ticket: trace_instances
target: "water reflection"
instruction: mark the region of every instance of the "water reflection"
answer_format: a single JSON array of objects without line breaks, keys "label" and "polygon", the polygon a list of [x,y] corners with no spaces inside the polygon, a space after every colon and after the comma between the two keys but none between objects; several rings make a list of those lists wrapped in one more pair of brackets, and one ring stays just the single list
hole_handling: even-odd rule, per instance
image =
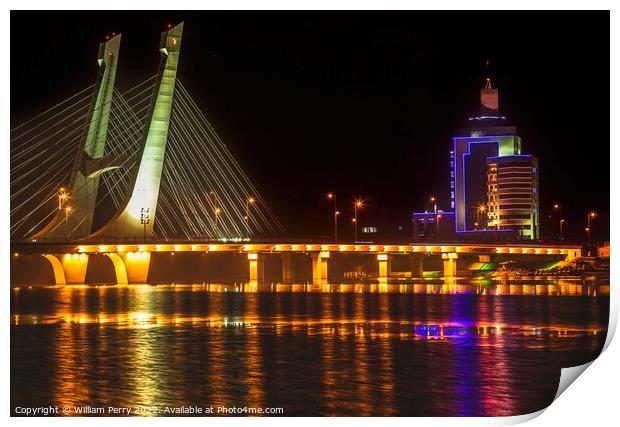
[{"label": "water reflection", "polygon": [[220,284],[108,286],[24,287],[11,290],[11,407],[55,404],[61,406],[87,405],[150,406],[206,405],[283,407],[286,415],[513,415],[534,411],[546,406],[554,396],[560,367],[585,363],[597,355],[604,341],[607,326],[609,286],[568,280],[516,282],[475,281],[430,281],[413,284]]}]

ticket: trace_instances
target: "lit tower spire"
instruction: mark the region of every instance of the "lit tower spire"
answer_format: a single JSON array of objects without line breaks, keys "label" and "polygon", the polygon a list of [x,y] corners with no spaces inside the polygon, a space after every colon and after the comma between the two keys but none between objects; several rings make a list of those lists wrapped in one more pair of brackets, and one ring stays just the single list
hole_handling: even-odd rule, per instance
[{"label": "lit tower spire", "polygon": [[98,57],[99,70],[89,111],[89,122],[82,135],[82,142],[76,156],[73,170],[67,190],[61,188],[59,209],[48,225],[31,238],[51,238],[84,237],[91,233],[94,211],[97,198],[97,193],[100,173],[106,169],[102,167],[91,167],[95,163],[100,162],[104,155],[110,112],[121,41],[121,35],[114,34],[111,38],[105,42],[100,43]]},{"label": "lit tower spire", "polygon": [[169,128],[183,29],[183,21],[181,23],[162,32],[159,51],[161,55],[161,60],[149,116],[147,122],[148,126],[144,135],[141,149],[137,154],[137,159],[132,172],[132,178],[124,204],[108,223],[90,236],[122,236],[151,238],[153,228]]},{"label": "lit tower spire", "polygon": [[488,116],[499,116],[499,93],[498,89],[492,87],[491,79],[488,74],[489,72],[488,67],[491,62],[487,59],[485,63],[486,69],[484,73],[488,75],[485,77],[484,86],[480,91],[480,99],[481,109],[480,113],[481,117]]},{"label": "lit tower spire", "polygon": [[487,77],[485,82],[485,86],[484,89],[492,89],[491,80],[491,78],[489,77]]}]

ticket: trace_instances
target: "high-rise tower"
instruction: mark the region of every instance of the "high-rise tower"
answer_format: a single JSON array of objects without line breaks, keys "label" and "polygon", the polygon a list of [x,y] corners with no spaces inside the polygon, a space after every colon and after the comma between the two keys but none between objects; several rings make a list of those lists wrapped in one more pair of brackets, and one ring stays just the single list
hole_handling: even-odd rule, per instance
[{"label": "high-rise tower", "polygon": [[[493,87],[491,79],[487,77],[480,91],[480,106],[479,115],[469,118],[469,127],[458,130],[453,138],[453,149],[451,153],[451,204],[455,211],[455,232],[511,230],[519,233],[520,237],[534,239],[538,237],[538,182],[537,161],[532,156],[521,156],[521,139],[517,134],[516,127],[507,123],[506,117],[500,113],[499,102],[499,90]],[[514,206],[520,209],[518,213],[512,213],[512,207],[505,202],[518,187],[520,200]],[[524,187],[524,177],[521,168],[516,175],[511,173],[517,162],[520,168],[529,167],[529,187]],[[491,175],[497,180],[501,177],[501,183],[489,181]],[[530,160],[527,167],[522,160],[526,157]],[[498,168],[506,169],[500,176]],[[492,175],[489,168],[496,168]],[[525,203],[525,194],[529,196]]]}]

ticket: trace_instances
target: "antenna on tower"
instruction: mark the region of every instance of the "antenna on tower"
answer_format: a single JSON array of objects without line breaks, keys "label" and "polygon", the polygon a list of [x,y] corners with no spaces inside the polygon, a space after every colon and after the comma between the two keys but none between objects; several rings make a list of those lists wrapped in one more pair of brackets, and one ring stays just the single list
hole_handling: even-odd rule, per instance
[{"label": "antenna on tower", "polygon": [[486,58],[484,62],[484,72],[486,76],[485,79],[484,85],[484,89],[492,89],[491,78],[488,76],[492,74],[490,68],[490,59]]},{"label": "antenna on tower", "polygon": [[481,116],[497,116],[499,111],[499,90],[493,88],[490,75],[492,75],[490,68],[490,59],[485,59],[484,66],[484,72],[485,76],[484,85],[480,91],[481,111]]}]

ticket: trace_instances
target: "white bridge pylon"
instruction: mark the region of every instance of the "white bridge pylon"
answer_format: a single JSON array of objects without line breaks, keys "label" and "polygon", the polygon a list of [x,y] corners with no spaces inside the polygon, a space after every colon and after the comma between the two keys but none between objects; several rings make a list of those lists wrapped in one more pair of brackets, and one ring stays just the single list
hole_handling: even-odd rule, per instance
[{"label": "white bridge pylon", "polygon": [[181,44],[183,28],[183,22],[162,33],[159,51],[162,57],[148,122],[148,126],[136,164],[129,193],[124,206],[108,223],[91,235],[91,237],[138,236],[152,237],[153,228],[168,136]]},{"label": "white bridge pylon", "polygon": [[177,76],[183,28],[182,22],[162,32],[159,47],[161,59],[158,73],[123,93],[114,88],[120,42],[120,34],[99,45],[99,76],[89,96],[87,88],[11,131],[11,240],[45,241],[74,240],[169,240],[176,239],[199,240],[244,240],[257,235],[275,236],[283,232],[282,226]]}]

